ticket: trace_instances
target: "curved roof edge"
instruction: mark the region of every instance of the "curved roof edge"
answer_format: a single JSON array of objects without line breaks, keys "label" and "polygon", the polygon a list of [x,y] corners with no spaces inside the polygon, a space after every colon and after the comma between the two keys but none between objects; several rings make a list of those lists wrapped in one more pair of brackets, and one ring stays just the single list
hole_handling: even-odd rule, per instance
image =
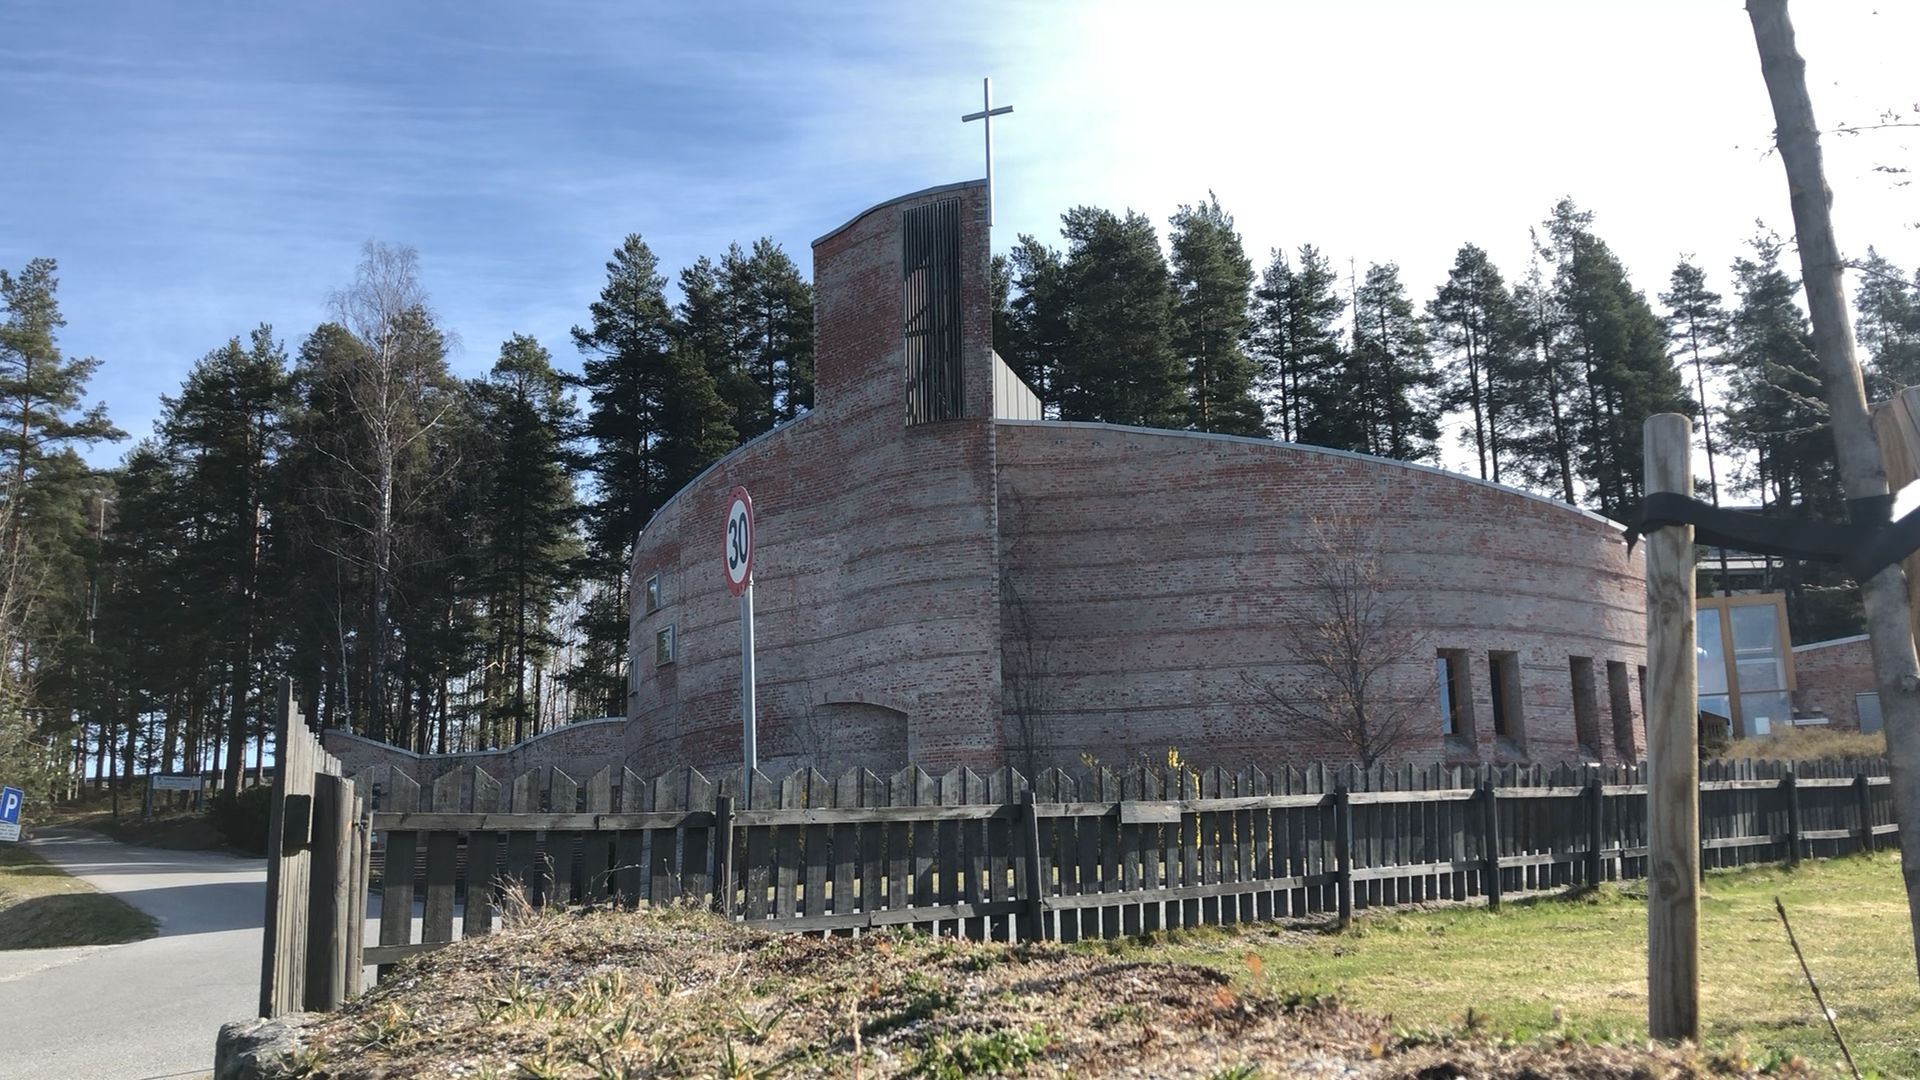
[{"label": "curved roof edge", "polygon": [[817,415],[817,410],[810,410],[786,423],[762,433],[734,448],[702,470],[687,482],[657,508],[640,529],[642,536],[655,519],[665,512],[709,474],[719,469],[733,458],[778,434],[791,431]]},{"label": "curved roof edge", "polygon": [[1001,419],[995,423],[1008,426],[1061,427],[1115,431],[1166,437],[1195,439],[1272,447],[1397,467],[1444,477],[1448,479],[1523,497],[1622,531],[1624,526],[1601,515],[1530,491],[1484,480],[1432,466],[1337,449],[1254,437],[1205,432],[1081,421]]},{"label": "curved roof edge", "polygon": [[839,226],[813,240],[810,246],[816,247],[850,228],[865,217],[894,204],[942,192],[986,185],[987,181],[983,178],[933,186],[885,200],[873,205],[850,218]]}]

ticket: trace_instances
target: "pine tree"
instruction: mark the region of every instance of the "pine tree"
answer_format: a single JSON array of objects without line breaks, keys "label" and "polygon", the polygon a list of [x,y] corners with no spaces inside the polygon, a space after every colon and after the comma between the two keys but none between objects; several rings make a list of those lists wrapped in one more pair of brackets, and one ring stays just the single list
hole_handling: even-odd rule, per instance
[{"label": "pine tree", "polygon": [[[98,361],[65,356],[58,347],[57,332],[65,324],[57,303],[57,266],[51,259],[33,259],[17,275],[0,268],[0,750],[28,754],[43,733],[70,737],[65,718],[73,716],[83,597],[88,596],[89,564],[99,533],[88,529],[87,499],[100,500],[107,483],[80,460],[73,446],[124,437],[108,420],[101,405],[83,409],[81,399]],[[45,778],[44,764],[16,759],[24,775]]]},{"label": "pine tree", "polygon": [[[1784,244],[1768,233],[1751,240],[1752,257],[1736,259],[1733,268],[1738,303],[1729,318],[1727,352],[1730,392],[1725,429],[1729,444],[1751,456],[1754,465],[1742,488],[1756,494],[1768,515],[1833,521],[1844,519],[1844,503],[1829,425],[1830,419],[1808,321],[1796,302],[1800,284],[1781,269],[1779,261]],[[1814,640],[1859,632],[1857,589],[1845,588],[1836,568],[1787,560],[1783,567],[1790,627],[1795,640]]]},{"label": "pine tree", "polygon": [[267,523],[272,511],[269,475],[284,443],[291,388],[284,350],[266,325],[253,330],[246,348],[236,337],[192,367],[178,397],[163,397],[159,429],[163,452],[178,471],[178,498],[193,509],[193,526],[183,558],[185,575],[194,585],[191,604],[223,642],[228,683],[227,751],[222,790],[237,794],[248,735],[266,711],[266,684],[256,667],[264,651],[262,575]]},{"label": "pine tree", "polygon": [[1130,211],[1124,219],[1105,209],[1078,207],[1063,215],[1063,234],[1069,245],[1062,273],[1068,297],[1067,320],[1068,345],[1059,368],[1061,418],[1167,428],[1182,427],[1187,420],[1186,375],[1171,344],[1172,282],[1150,219]]},{"label": "pine tree", "polygon": [[1438,412],[1432,389],[1437,381],[1428,352],[1424,329],[1398,277],[1398,266],[1371,264],[1364,281],[1356,288],[1353,338],[1343,367],[1335,369],[1308,394],[1313,407],[1302,440],[1309,443],[1404,460],[1423,460],[1437,455]]},{"label": "pine tree", "polygon": [[1254,274],[1231,217],[1223,211],[1212,193],[1206,203],[1181,206],[1170,221],[1175,306],[1172,327],[1172,348],[1186,362],[1190,428],[1247,436],[1266,436],[1266,426],[1259,406],[1252,396],[1255,367],[1241,346],[1250,322],[1249,300]]},{"label": "pine tree", "polygon": [[1642,294],[1630,286],[1624,266],[1591,230],[1592,214],[1578,210],[1570,199],[1560,201],[1546,224],[1556,267],[1553,290],[1560,319],[1555,329],[1558,349],[1578,364],[1585,384],[1580,398],[1582,427],[1577,465],[1597,511],[1616,520],[1629,520],[1637,511],[1642,489],[1643,428],[1646,417],[1664,411],[1691,412],[1689,397],[1667,351],[1665,330]]},{"label": "pine tree", "polygon": [[1907,386],[1920,385],[1920,271],[1910,283],[1895,266],[1869,246],[1867,259],[1860,267],[1860,284],[1854,301],[1858,314],[1857,339],[1870,353],[1868,388],[1873,398],[1886,399]]},{"label": "pine tree", "polygon": [[1720,489],[1714,439],[1714,412],[1709,403],[1705,379],[1706,369],[1720,364],[1727,337],[1727,318],[1719,294],[1707,288],[1704,271],[1684,257],[1671,274],[1669,291],[1658,296],[1669,312],[1665,320],[1676,363],[1683,362],[1691,366],[1707,462],[1709,496],[1714,505],[1720,505]]},{"label": "pine tree", "polygon": [[1005,309],[995,326],[995,347],[1004,360],[1041,401],[1044,415],[1058,417],[1060,408],[1060,371],[1069,346],[1068,305],[1065,265],[1059,253],[1026,234],[1021,234],[1006,259],[1009,293]]},{"label": "pine tree", "polygon": [[1515,435],[1509,440],[1512,456],[1528,487],[1556,492],[1563,501],[1577,506],[1574,463],[1578,450],[1576,413],[1585,387],[1572,353],[1561,345],[1558,334],[1562,314],[1555,291],[1546,276],[1543,246],[1535,233],[1527,278],[1515,290],[1515,303],[1522,313],[1523,336],[1520,369],[1529,372],[1531,392],[1521,395],[1514,404],[1518,422]]},{"label": "pine tree", "polygon": [[1310,244],[1299,248],[1299,269],[1292,268],[1284,252],[1276,249],[1255,293],[1256,311],[1248,337],[1257,363],[1257,393],[1265,411],[1269,430],[1283,442],[1304,441],[1306,428],[1318,422],[1314,412],[1320,383],[1345,364],[1345,352],[1337,325],[1348,304],[1338,291],[1338,278],[1329,261]]},{"label": "pine tree", "polygon": [[488,461],[484,517],[488,524],[481,582],[504,666],[512,681],[511,716],[515,743],[538,731],[537,702],[529,706],[527,678],[557,641],[546,630],[547,620],[568,583],[578,554],[571,526],[575,505],[563,444],[576,419],[572,401],[546,350],[532,338],[517,334],[505,343],[487,381],[478,387],[482,424],[493,445]]},{"label": "pine tree", "polygon": [[573,338],[584,357],[581,374],[568,380],[587,391],[587,407],[580,433],[586,443],[582,463],[593,481],[594,497],[584,508],[591,577],[600,587],[583,625],[587,656],[571,677],[582,694],[611,715],[624,712],[629,564],[638,533],[657,508],[745,434],[736,427],[735,411],[719,394],[711,364],[691,336],[677,333],[654,255],[638,234],[629,235],[607,265],[608,282],[590,308],[591,326],[573,328]]},{"label": "pine tree", "polygon": [[1433,342],[1450,359],[1444,369],[1440,399],[1446,409],[1468,409],[1472,418],[1472,429],[1462,432],[1461,442],[1474,448],[1481,478],[1502,483],[1502,455],[1519,422],[1515,406],[1525,392],[1526,375],[1523,363],[1524,317],[1494,264],[1483,249],[1468,243],[1460,248],[1449,277],[1428,304],[1427,317]]},{"label": "pine tree", "polygon": [[756,423],[748,438],[794,419],[812,406],[814,381],[813,336],[813,305],[811,288],[787,254],[768,237],[756,240],[747,259],[729,261],[727,283],[742,318],[744,365],[758,392],[755,404]]}]

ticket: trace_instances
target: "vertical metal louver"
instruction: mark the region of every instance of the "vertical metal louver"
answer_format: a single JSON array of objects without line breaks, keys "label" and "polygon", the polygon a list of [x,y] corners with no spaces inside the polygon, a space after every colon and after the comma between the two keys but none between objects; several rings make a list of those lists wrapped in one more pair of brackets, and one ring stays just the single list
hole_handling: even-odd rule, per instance
[{"label": "vertical metal louver", "polygon": [[904,285],[904,345],[907,392],[907,423],[914,424],[963,417],[962,326],[959,262],[960,232],[960,200],[950,199],[903,211],[902,222]]}]

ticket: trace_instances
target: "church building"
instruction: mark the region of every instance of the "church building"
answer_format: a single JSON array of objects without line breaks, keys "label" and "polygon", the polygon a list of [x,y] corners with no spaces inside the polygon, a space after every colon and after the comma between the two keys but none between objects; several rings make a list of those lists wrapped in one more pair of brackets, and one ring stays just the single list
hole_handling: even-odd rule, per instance
[{"label": "church building", "polygon": [[1260,439],[1054,420],[991,348],[989,189],[984,180],[929,189],[871,208],[814,242],[817,386],[814,410],[728,454],[666,503],[640,534],[633,566],[632,665],[625,721],[599,721],[592,762],[550,761],[583,771],[613,760],[647,776],[687,763],[711,772],[736,767],[742,757],[740,609],[724,575],[724,532],[733,488],[752,493],[759,763],[772,776],[796,766],[947,769],[1162,762],[1170,749],[1201,766],[1353,761],[1354,748],[1329,725],[1302,718],[1333,691],[1303,650],[1302,619],[1322,628],[1355,593],[1328,582],[1359,568],[1376,625],[1404,654],[1378,666],[1371,690],[1379,724],[1397,723],[1388,759],[1415,762],[1637,760],[1643,751],[1644,571],[1614,523],[1560,502],[1420,465]]}]

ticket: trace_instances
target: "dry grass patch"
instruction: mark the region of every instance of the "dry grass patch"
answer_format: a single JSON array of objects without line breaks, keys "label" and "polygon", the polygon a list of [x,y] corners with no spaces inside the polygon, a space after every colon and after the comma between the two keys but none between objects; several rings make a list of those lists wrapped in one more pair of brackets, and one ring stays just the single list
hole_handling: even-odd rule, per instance
[{"label": "dry grass patch", "polygon": [[1813,761],[1881,758],[1887,754],[1884,733],[1865,734],[1852,730],[1834,730],[1813,726],[1783,729],[1769,736],[1731,741],[1716,757],[1732,760],[1748,758],[1782,761]]},{"label": "dry grass patch", "polygon": [[756,933],[697,912],[629,913],[603,910],[542,915],[407,963],[394,978],[322,1023],[287,1075],[346,1078],[445,1076],[510,1078],[751,1077],[967,1078],[989,1076],[1151,1077],[1240,1080],[1256,1077],[1370,1077],[1445,1080],[1454,1076],[1628,1078],[1740,1075],[1749,1064],[1731,1057],[1587,1043],[1557,1035],[1520,1044],[1467,1031],[1397,1035],[1388,1020],[1289,989],[1284,968],[1258,979],[1141,952],[1117,955],[1098,948],[1017,947],[904,934],[829,939]]},{"label": "dry grass patch", "polygon": [[69,875],[17,843],[0,844],[0,950],[115,944],[153,937],[157,929],[151,917]]}]

